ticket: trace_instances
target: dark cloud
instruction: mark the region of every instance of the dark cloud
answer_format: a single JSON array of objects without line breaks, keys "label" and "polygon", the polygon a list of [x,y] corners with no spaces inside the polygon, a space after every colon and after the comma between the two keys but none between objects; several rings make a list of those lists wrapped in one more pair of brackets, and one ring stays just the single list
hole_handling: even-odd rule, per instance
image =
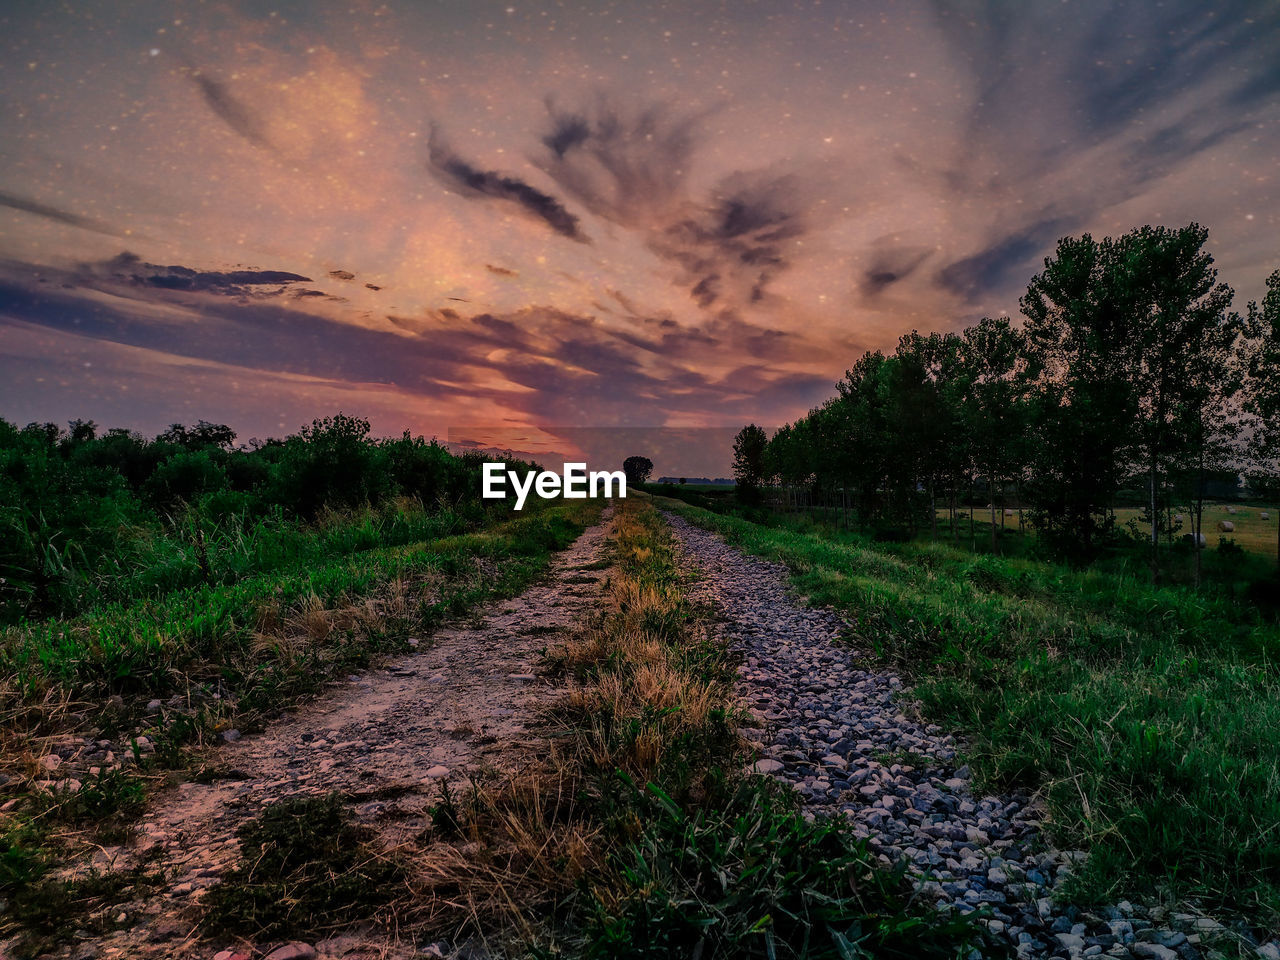
[{"label": "dark cloud", "polygon": [[126,233],[99,220],[72,213],[55,207],[33,201],[4,191],[0,191],[0,205],[56,222],[90,231],[122,238]]},{"label": "dark cloud", "polygon": [[252,144],[263,149],[274,150],[274,146],[267,135],[265,122],[251,107],[233,94],[227,84],[207,76],[202,72],[196,71],[191,74],[191,78],[208,106],[233,131]]},{"label": "dark cloud", "polygon": [[99,263],[82,265],[81,270],[86,277],[105,276],[135,284],[166,290],[214,293],[235,296],[245,296],[253,292],[250,288],[262,286],[284,286],[298,282],[310,282],[310,278],[298,274],[275,270],[203,271],[179,265],[164,266],[145,262],[137,255],[126,251],[109,260]]},{"label": "dark cloud", "polygon": [[598,93],[591,108],[578,112],[561,109],[552,97],[546,100],[549,128],[540,140],[548,152],[533,158],[564,190],[598,216],[626,226],[644,225],[668,206],[680,200],[698,140],[697,131],[711,111],[680,113],[665,103],[630,108],[603,93]]},{"label": "dark cloud", "polygon": [[991,290],[1009,286],[1012,280],[1025,281],[1031,274],[1038,260],[1052,251],[1057,240],[1075,228],[1079,221],[1072,218],[1055,217],[1040,221],[1018,231],[1001,236],[976,253],[951,262],[939,270],[936,279],[941,287],[961,296],[971,299]]},{"label": "dark cloud", "polygon": [[513,278],[519,275],[517,271],[504,267],[486,263],[485,266],[488,271],[498,276],[506,278]]},{"label": "dark cloud", "polygon": [[533,158],[569,195],[602,218],[639,232],[653,251],[676,266],[675,282],[686,289],[695,305],[706,310],[739,309],[766,301],[773,278],[793,265],[795,241],[815,226],[814,212],[833,186],[824,173],[799,166],[735,172],[721,179],[706,198],[690,198],[685,187],[699,144],[699,132],[715,109],[681,113],[665,103],[634,106],[599,92],[590,108],[579,111],[562,110],[552,98],[547,100],[549,128],[540,140],[547,151]]},{"label": "dark cloud", "polygon": [[366,282],[364,285],[365,288],[375,292],[380,291],[382,287],[374,284]]},{"label": "dark cloud", "polygon": [[579,242],[590,242],[589,238],[580,230],[578,217],[571,213],[560,201],[517,178],[479,169],[459,156],[444,143],[437,129],[433,127],[429,143],[429,169],[442,183],[466,197],[494,199],[511,203],[550,226],[556,233]]},{"label": "dark cloud", "polygon": [[681,267],[680,283],[687,285],[692,299],[700,308],[736,309],[744,305],[760,303],[766,298],[770,281],[793,264],[794,241],[811,231],[811,215],[821,188],[813,190],[796,174],[761,171],[733,174],[718,185],[708,203],[686,209],[686,215],[651,238],[652,249]]},{"label": "dark cloud", "polygon": [[[289,374],[351,384],[380,383],[414,395],[444,401],[457,397],[508,404],[523,410],[533,422],[590,423],[650,423],[675,411],[743,417],[759,404],[816,402],[830,386],[825,376],[781,372],[776,364],[793,355],[803,338],[724,317],[713,319],[711,330],[687,327],[661,317],[621,324],[545,307],[530,307],[505,315],[481,313],[466,318],[448,309],[419,317],[389,317],[391,330],[349,324],[277,301],[233,300],[203,290],[174,308],[161,290],[123,278],[97,284],[91,294],[74,288],[81,275],[28,264],[0,264],[0,324],[13,323],[272,374]],[[734,352],[761,358],[761,363],[716,376],[703,372]]]},{"label": "dark cloud", "polygon": [[316,299],[331,302],[344,303],[349,302],[346,298],[330,294],[320,290],[304,288],[299,288],[292,291],[291,296],[295,299],[301,300],[308,299]]},{"label": "dark cloud", "polygon": [[901,246],[881,241],[872,250],[870,261],[861,274],[859,289],[864,296],[870,299],[877,297],[890,287],[910,277],[928,257],[932,251],[928,248],[913,246]]},{"label": "dark cloud", "polygon": [[943,288],[972,299],[1027,279],[1024,269],[1060,235],[1096,222],[1106,211],[1140,197],[1156,181],[1175,174],[1272,114],[1280,81],[1280,23],[1273,0],[1232,0],[1212,5],[1183,0],[1156,5],[1132,0],[1111,4],[1012,4],[999,0],[933,0],[939,31],[974,84],[970,108],[960,114],[960,135],[938,154],[933,172],[944,195],[961,203],[1001,211],[999,232],[966,256],[958,256],[936,276]]},{"label": "dark cloud", "polygon": [[339,269],[328,271],[328,276],[333,279],[344,281],[353,281],[355,278],[355,274],[349,271]]}]

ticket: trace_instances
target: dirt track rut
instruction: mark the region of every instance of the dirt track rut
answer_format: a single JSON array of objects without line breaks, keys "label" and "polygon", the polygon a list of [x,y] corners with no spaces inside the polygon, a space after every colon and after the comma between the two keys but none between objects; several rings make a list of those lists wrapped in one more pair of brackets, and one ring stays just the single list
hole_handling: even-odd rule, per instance
[{"label": "dirt track rut", "polygon": [[[184,783],[157,798],[138,826],[138,841],[128,847],[103,849],[89,866],[102,870],[118,869],[155,853],[173,878],[159,894],[138,905],[138,923],[98,943],[96,957],[201,957],[212,953],[194,944],[197,901],[237,860],[236,828],[279,800],[338,792],[352,799],[356,819],[375,828],[389,847],[426,826],[429,807],[440,800],[441,781],[462,784],[472,777],[517,770],[543,741],[535,726],[554,689],[536,674],[546,646],[576,627],[601,601],[607,520],[590,528],[554,561],[548,576],[520,596],[493,606],[468,624],[448,627],[421,641],[422,648],[345,681],[264,732],[215,749],[209,758],[231,777],[211,783]],[[381,937],[346,936],[320,946],[322,956],[422,956],[412,944],[398,945]]]}]

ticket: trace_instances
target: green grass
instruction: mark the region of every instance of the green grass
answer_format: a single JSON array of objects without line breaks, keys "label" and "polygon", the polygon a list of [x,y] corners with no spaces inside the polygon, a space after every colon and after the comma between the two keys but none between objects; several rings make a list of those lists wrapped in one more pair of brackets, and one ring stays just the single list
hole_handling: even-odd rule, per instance
[{"label": "green grass", "polygon": [[[155,598],[100,604],[75,618],[46,620],[9,628],[0,635],[0,710],[6,718],[0,760],[19,770],[33,737],[94,730],[120,741],[145,732],[157,747],[153,758],[138,756],[144,766],[184,767],[189,744],[225,724],[251,730],[335,676],[366,666],[379,654],[410,649],[407,640],[495,599],[517,594],[546,569],[554,552],[568,546],[599,513],[599,504],[557,504],[534,509],[470,533],[430,537],[419,542],[370,548],[364,529],[382,529],[377,518],[350,516],[338,523],[289,534],[312,539],[297,563],[269,562],[262,571],[170,590]],[[82,840],[119,844],[124,824],[141,811],[147,798],[144,779],[110,771],[85,779],[78,793],[15,794],[17,780],[0,795],[21,797],[19,806],[0,815],[0,893],[12,906],[0,915],[0,937],[19,929],[32,933],[26,944],[36,953],[58,935],[154,879],[145,871],[64,882],[46,874]],[[307,923],[349,894],[363,911],[367,877],[350,883],[337,873],[317,886],[303,864],[297,877],[276,872],[237,875],[217,914],[225,927],[283,932],[288,922]],[[146,702],[177,693],[192,711],[148,713]],[[399,530],[448,530],[452,522],[426,516],[403,519]],[[261,558],[271,552],[261,543],[248,552]],[[322,810],[329,821],[346,815]],[[276,849],[263,841],[263,857]],[[347,836],[334,820],[335,836]]]},{"label": "green grass", "polygon": [[579,645],[569,660],[589,688],[581,702],[592,708],[577,716],[583,732],[585,772],[596,800],[588,809],[603,825],[604,875],[590,886],[591,896],[576,906],[578,931],[566,938],[569,954],[588,958],[895,958],[957,957],[980,945],[989,957],[1003,954],[970,919],[947,919],[911,899],[912,886],[900,870],[884,869],[844,818],[806,820],[794,792],[768,779],[740,773],[748,759],[728,732],[733,671],[728,650],[705,634],[698,610],[689,605],[669,532],[649,502],[628,500],[617,525],[618,580],[613,587],[615,606],[595,639]]},{"label": "green grass", "polygon": [[230,694],[244,710],[265,710],[283,705],[340,670],[365,666],[377,652],[403,649],[409,634],[426,630],[494,598],[517,593],[545,568],[552,552],[570,544],[595,514],[591,506],[561,504],[498,523],[482,531],[366,550],[360,537],[348,542],[351,548],[298,567],[244,576],[226,584],[202,584],[169,591],[162,598],[100,605],[73,619],[46,620],[0,633],[0,675],[9,678],[6,708],[56,695],[100,702],[113,694],[125,697],[126,707],[200,686]]},{"label": "green grass", "polygon": [[1163,894],[1231,911],[1275,929],[1280,913],[1280,628],[1223,594],[1197,595],[1181,588],[1152,588],[1140,571],[1126,578],[1098,570],[1081,571],[1029,559],[976,555],[940,543],[876,544],[852,534],[796,528],[782,516],[769,527],[669,500],[661,503],[749,552],[784,563],[792,570],[795,586],[816,603],[833,605],[847,616],[852,645],[911,679],[929,717],[967,737],[967,755],[986,788],[999,790],[1022,784],[1043,791],[1055,839],[1091,854],[1069,893],[1082,901]]},{"label": "green grass", "polygon": [[318,798],[293,798],[281,801],[239,829],[240,863],[208,894],[203,925],[209,932],[233,932],[261,940],[314,935],[316,931],[338,929],[354,922],[376,917],[405,895],[409,876],[403,863],[377,849],[370,831],[356,825],[340,795]]}]

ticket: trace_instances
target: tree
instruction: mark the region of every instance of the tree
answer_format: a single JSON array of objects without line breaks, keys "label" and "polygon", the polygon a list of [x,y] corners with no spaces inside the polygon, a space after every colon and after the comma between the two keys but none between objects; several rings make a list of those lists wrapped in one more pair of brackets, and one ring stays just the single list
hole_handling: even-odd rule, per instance
[{"label": "tree", "polygon": [[1039,453],[1036,466],[1038,506],[1045,523],[1087,553],[1109,524],[1103,514],[1131,470],[1139,471],[1147,492],[1153,579],[1158,579],[1159,518],[1164,480],[1175,455],[1186,454],[1191,442],[1204,442],[1205,411],[1233,392],[1230,358],[1240,332],[1240,319],[1228,310],[1233,296],[1230,286],[1218,283],[1212,257],[1203,250],[1208,231],[1194,223],[1179,229],[1147,226],[1097,243],[1090,235],[1063,239],[1022,300],[1031,386],[1036,406]]},{"label": "tree", "polygon": [[642,456],[630,456],[624,460],[622,467],[629,485],[635,487],[639,487],[648,480],[653,470],[653,463],[649,458]]},{"label": "tree", "polygon": [[1019,398],[1016,380],[1023,340],[1006,316],[998,319],[986,318],[963,332],[963,361],[967,369],[960,404],[970,463],[975,471],[986,478],[988,489],[992,549],[997,549],[996,509],[1003,511],[1003,498],[997,495],[997,488],[1019,471],[1022,462],[1021,451],[1026,408]]},{"label": "tree", "polygon": [[195,426],[188,428],[179,423],[174,423],[163,433],[157,437],[157,441],[193,450],[212,448],[226,450],[230,449],[236,437],[236,432],[226,425],[212,423],[204,420],[198,420]]},{"label": "tree", "polygon": [[386,452],[370,440],[371,427],[368,420],[338,413],[334,416],[317,419],[286,440],[272,455],[277,458],[271,494],[276,502],[307,519],[313,518],[324,508],[347,509],[380,502],[395,491],[395,482],[387,467]]},{"label": "tree", "polygon": [[1024,321],[1027,394],[1032,403],[1035,444],[1028,490],[1037,523],[1058,551],[1081,558],[1091,555],[1115,523],[1107,513],[1121,484],[1132,447],[1136,402],[1126,376],[1126,306],[1114,292],[1110,251],[1088,235],[1060,240],[1054,256],[1046,259],[1044,271],[1034,277],[1020,303]]},{"label": "tree", "polygon": [[760,486],[765,476],[765,453],[768,443],[768,438],[763,428],[752,423],[743,427],[736,436],[733,443],[733,466],[738,496],[741,501],[754,503],[758,498]]},{"label": "tree", "polygon": [[[1280,491],[1280,269],[1267,279],[1267,293],[1261,305],[1251,302],[1248,309],[1247,327],[1251,340],[1247,369],[1250,388],[1247,393],[1246,409],[1256,419],[1250,452],[1257,474],[1256,485]],[[1280,565],[1280,531],[1277,537],[1277,561]]]},{"label": "tree", "polygon": [[1128,373],[1136,401],[1138,438],[1146,475],[1151,548],[1150,561],[1153,580],[1158,580],[1159,488],[1170,458],[1188,449],[1189,443],[1207,443],[1205,409],[1220,409],[1240,389],[1232,363],[1242,326],[1239,316],[1228,309],[1235,295],[1229,285],[1218,283],[1212,256],[1203,250],[1209,231],[1194,223],[1177,230],[1147,226],[1125,235],[1115,244],[1120,282],[1124,284],[1131,314]]}]

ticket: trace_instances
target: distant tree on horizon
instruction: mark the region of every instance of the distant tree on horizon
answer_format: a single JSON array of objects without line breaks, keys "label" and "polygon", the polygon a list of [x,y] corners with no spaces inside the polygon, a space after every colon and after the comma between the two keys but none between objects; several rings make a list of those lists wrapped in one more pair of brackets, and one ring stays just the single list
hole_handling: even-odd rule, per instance
[{"label": "distant tree on horizon", "polygon": [[765,476],[765,451],[768,444],[768,436],[763,428],[755,424],[751,423],[741,429],[734,439],[733,446],[733,464],[735,481],[740,493],[748,499],[754,499]]},{"label": "distant tree on horizon", "polygon": [[634,487],[639,487],[651,476],[654,466],[649,458],[638,455],[634,455],[625,459],[622,466],[628,484]]}]

